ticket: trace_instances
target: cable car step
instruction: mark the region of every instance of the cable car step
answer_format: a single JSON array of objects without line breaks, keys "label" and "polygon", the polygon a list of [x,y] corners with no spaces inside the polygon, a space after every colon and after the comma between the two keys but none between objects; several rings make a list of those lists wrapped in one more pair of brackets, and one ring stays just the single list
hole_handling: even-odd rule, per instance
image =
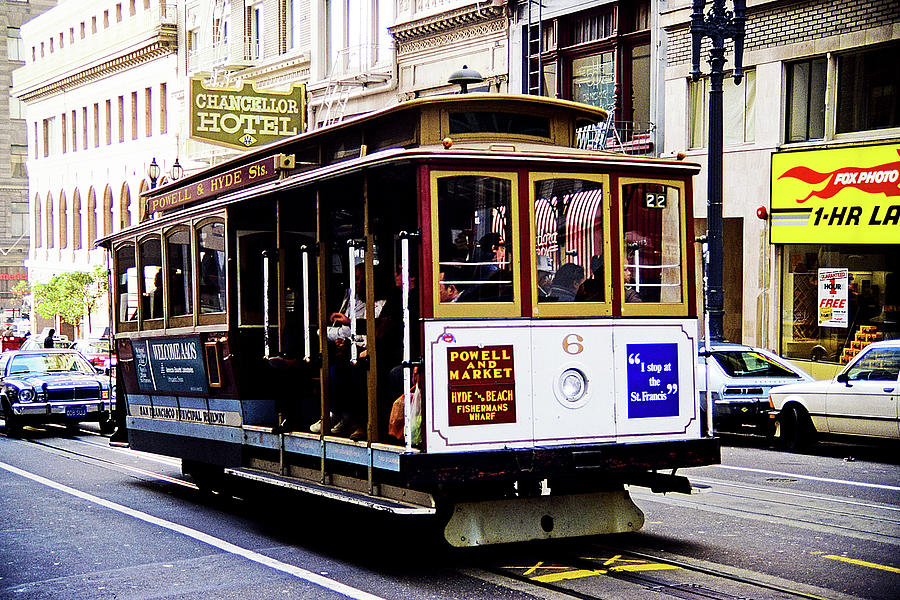
[{"label": "cable car step", "polygon": [[434,515],[436,511],[434,507],[426,507],[336,487],[279,475],[255,469],[245,468],[225,468],[224,474],[248,480],[277,486],[308,494],[349,503],[377,510],[387,511],[394,514],[411,515]]}]

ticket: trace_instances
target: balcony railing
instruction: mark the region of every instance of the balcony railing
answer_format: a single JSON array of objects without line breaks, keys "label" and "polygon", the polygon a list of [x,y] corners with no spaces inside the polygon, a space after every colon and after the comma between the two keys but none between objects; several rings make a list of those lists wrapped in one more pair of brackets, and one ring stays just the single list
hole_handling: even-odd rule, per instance
[{"label": "balcony railing", "polygon": [[603,123],[579,128],[576,132],[576,142],[578,148],[594,150],[604,150],[633,155],[655,154],[654,141],[655,124],[648,122],[624,121],[615,121],[609,124]]}]

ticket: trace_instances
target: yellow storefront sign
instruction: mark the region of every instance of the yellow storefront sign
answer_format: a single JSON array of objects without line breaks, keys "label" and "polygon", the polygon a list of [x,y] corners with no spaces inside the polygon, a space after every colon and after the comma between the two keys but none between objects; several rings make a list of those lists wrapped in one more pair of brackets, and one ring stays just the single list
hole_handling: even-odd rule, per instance
[{"label": "yellow storefront sign", "polygon": [[830,149],[774,153],[772,157],[771,184],[771,243],[817,243],[900,244],[900,143]]}]

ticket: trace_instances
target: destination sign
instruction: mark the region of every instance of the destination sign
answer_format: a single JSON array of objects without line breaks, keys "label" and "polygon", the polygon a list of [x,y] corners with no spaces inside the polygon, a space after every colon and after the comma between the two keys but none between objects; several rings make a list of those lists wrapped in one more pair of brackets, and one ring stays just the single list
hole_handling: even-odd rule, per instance
[{"label": "destination sign", "polygon": [[285,155],[277,155],[260,160],[179,188],[169,192],[148,199],[148,214],[163,211],[201,200],[211,198],[241,188],[276,178],[278,174],[278,170],[285,162]]},{"label": "destination sign", "polygon": [[516,422],[513,345],[502,346],[468,347],[452,348],[448,349],[449,426],[453,426]]}]

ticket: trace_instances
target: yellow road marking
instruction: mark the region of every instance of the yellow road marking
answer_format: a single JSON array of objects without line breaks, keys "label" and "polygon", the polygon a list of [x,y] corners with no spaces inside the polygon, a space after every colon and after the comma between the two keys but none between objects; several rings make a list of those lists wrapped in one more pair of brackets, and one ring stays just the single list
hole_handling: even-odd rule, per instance
[{"label": "yellow road marking", "polygon": [[615,566],[610,568],[611,571],[626,571],[630,572],[664,570],[674,570],[680,568],[676,566],[659,563],[646,563],[648,564],[626,565]]},{"label": "yellow road marking", "polygon": [[551,574],[533,577],[531,580],[545,583],[552,583],[565,580],[584,578],[606,574],[607,570],[575,570],[561,573]]},{"label": "yellow road marking", "polygon": [[834,555],[825,555],[824,558],[832,559],[841,561],[856,565],[883,570],[895,573],[900,573],[900,568],[892,567],[866,561],[855,559]]}]

